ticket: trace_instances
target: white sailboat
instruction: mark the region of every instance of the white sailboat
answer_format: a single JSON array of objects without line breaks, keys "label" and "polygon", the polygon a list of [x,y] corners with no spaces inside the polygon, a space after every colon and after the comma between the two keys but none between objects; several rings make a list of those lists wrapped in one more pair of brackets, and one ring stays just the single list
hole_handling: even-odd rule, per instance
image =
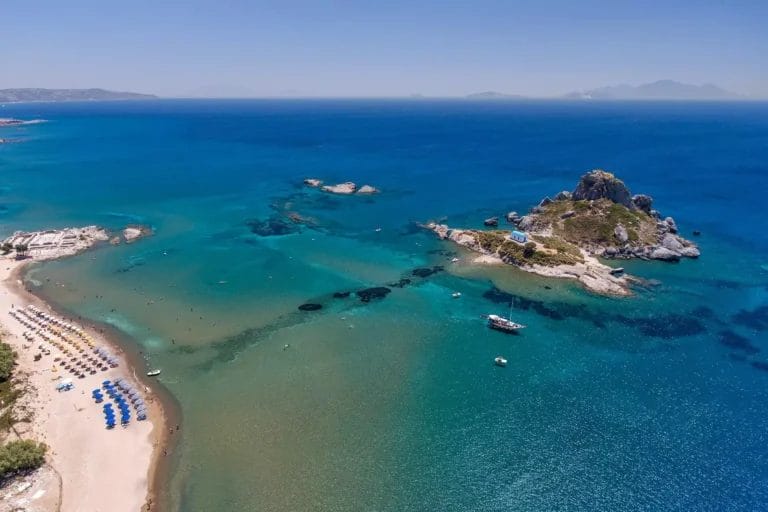
[{"label": "white sailboat", "polygon": [[508,319],[494,314],[487,315],[488,325],[490,328],[509,333],[514,333],[520,329],[525,328],[525,325],[517,323],[511,320],[512,307],[510,304],[510,314]]}]

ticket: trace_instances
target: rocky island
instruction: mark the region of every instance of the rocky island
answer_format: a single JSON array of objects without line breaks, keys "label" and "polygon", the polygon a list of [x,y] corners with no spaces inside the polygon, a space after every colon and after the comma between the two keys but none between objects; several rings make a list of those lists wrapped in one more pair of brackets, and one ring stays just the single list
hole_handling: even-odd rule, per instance
[{"label": "rocky island", "polygon": [[347,182],[331,185],[324,185],[322,180],[314,178],[308,178],[303,180],[303,183],[307,186],[314,188],[319,188],[324,192],[342,195],[349,195],[353,194],[366,195],[375,194],[380,191],[371,185],[364,185],[358,188],[354,182]]},{"label": "rocky island", "polygon": [[[425,225],[442,239],[448,240],[481,254],[476,261],[512,264],[524,270],[542,275],[576,279],[592,292],[613,295],[630,295],[629,286],[634,278],[600,262],[598,258],[635,258],[677,261],[684,257],[695,258],[700,254],[696,245],[680,236],[675,221],[670,217],[662,218],[661,214],[652,208],[652,197],[645,195],[631,195],[625,184],[611,173],[601,170],[594,170],[582,176],[574,192],[562,191],[552,198],[546,197],[525,216],[510,211],[506,216],[507,222],[515,226],[516,230],[491,230],[457,229],[433,222]],[[496,226],[495,218],[485,220],[485,226]]]}]

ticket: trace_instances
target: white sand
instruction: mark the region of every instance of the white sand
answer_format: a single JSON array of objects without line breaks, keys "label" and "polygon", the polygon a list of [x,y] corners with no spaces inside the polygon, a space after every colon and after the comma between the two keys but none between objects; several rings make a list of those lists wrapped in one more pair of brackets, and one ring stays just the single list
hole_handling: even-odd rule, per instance
[{"label": "white sand", "polygon": [[[159,450],[158,434],[164,427],[161,408],[149,390],[134,380],[135,387],[141,390],[149,409],[149,420],[141,422],[136,421],[134,412],[129,427],[116,426],[113,430],[105,430],[101,404],[96,404],[91,397],[91,390],[100,386],[103,380],[130,376],[125,358],[120,356],[120,367],[80,379],[74,378],[75,390],[58,393],[55,388],[58,379],[72,377],[63,370],[53,371],[53,358],[59,354],[55,348],[38,362],[33,361],[39,341],[31,344],[21,337],[26,328],[8,314],[10,307],[21,308],[31,303],[50,313],[42,302],[27,294],[11,281],[14,277],[12,273],[21,263],[11,259],[2,258],[0,264],[0,320],[4,333],[3,340],[13,346],[19,355],[17,372],[29,374],[29,380],[33,417],[31,432],[23,436],[45,442],[49,447],[49,462],[62,478],[60,512],[138,512],[147,500],[155,447]],[[107,346],[107,342],[95,332],[89,332],[100,345]],[[109,348],[113,354],[120,355],[118,348],[113,345]],[[33,345],[25,349],[21,345]]]}]

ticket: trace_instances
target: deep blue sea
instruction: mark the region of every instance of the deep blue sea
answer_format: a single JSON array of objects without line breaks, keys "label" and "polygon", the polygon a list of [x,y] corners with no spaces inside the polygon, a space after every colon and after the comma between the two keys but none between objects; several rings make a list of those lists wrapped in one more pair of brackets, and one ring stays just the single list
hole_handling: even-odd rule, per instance
[{"label": "deep blue sea", "polygon": [[[136,102],[4,105],[0,117],[43,118],[48,123],[0,128],[0,136],[16,142],[0,145],[0,233],[94,223],[117,229],[131,222],[152,225],[156,235],[131,245],[107,246],[80,256],[33,267],[27,277],[30,286],[65,309],[120,330],[152,367],[163,368],[160,382],[177,401],[182,420],[161,496],[171,511],[317,511],[768,510],[768,236],[765,199],[768,195],[768,103],[644,103],[322,100],[261,101],[164,100]],[[480,227],[487,216],[526,210],[545,196],[573,189],[580,175],[594,167],[614,171],[636,193],[650,194],[663,215],[674,216],[684,237],[699,229],[702,258],[673,264],[633,261],[620,264],[650,283],[624,299],[595,296],[573,283],[534,276],[512,268],[474,267],[464,253],[451,265],[454,248],[418,228],[417,222],[443,218],[453,226]],[[366,303],[332,294],[398,282],[418,268],[436,265],[446,269]],[[373,197],[334,197],[302,186],[305,177],[375,185],[383,192]],[[510,313],[528,327],[521,336],[506,336],[485,328],[481,315]],[[290,211],[312,219],[312,227],[279,222]],[[263,236],[251,228],[270,224],[286,233]],[[320,311],[298,311],[306,301],[323,305]],[[510,360],[506,369],[492,366],[497,354]]]}]

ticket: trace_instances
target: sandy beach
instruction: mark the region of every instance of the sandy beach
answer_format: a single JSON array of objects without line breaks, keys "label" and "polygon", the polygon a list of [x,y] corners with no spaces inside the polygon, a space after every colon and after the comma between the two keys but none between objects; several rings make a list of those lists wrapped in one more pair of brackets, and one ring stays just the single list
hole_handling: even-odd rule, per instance
[{"label": "sandy beach", "polygon": [[[35,362],[39,340],[29,341],[22,335],[29,329],[8,313],[32,305],[47,313],[58,316],[44,303],[24,290],[19,278],[23,263],[11,258],[1,258],[0,263],[0,323],[3,332],[2,339],[14,347],[18,354],[16,374],[25,377],[27,390],[23,402],[32,421],[28,424],[23,423],[21,437],[39,440],[48,445],[48,470],[60,478],[52,478],[43,470],[40,479],[29,489],[12,497],[0,498],[0,508],[19,506],[28,511],[95,512],[133,512],[150,509],[150,488],[157,459],[163,448],[162,441],[165,425],[159,401],[150,389],[139,382],[119,348],[97,333],[80,324],[98,345],[106,347],[120,359],[118,367],[73,379],[74,390],[60,392],[55,389],[58,382],[72,376],[52,361],[57,355],[57,348]],[[113,430],[106,430],[101,405],[95,403],[91,395],[92,390],[101,386],[102,381],[120,377],[127,379],[138,389],[148,405],[148,420],[138,422],[134,416],[127,427],[116,426]]]}]

